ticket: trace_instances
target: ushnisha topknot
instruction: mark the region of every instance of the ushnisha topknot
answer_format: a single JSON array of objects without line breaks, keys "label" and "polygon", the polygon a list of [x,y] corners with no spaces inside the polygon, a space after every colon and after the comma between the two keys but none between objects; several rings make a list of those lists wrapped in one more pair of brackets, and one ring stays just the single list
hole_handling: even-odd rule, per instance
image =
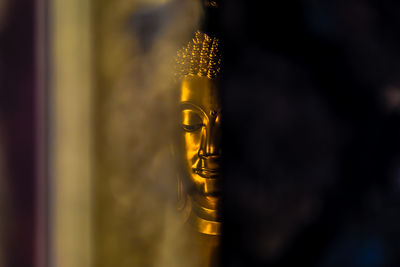
[{"label": "ushnisha topknot", "polygon": [[187,45],[187,46],[178,51],[176,59],[177,66],[176,74],[177,78],[181,78],[184,76],[189,75],[205,77],[212,79],[216,78],[219,74],[221,65],[221,55],[219,49],[219,45],[220,41],[215,37],[211,37],[208,35],[197,30],[194,37]]},{"label": "ushnisha topknot", "polygon": [[206,7],[216,8],[219,7],[218,1],[212,0],[205,0],[204,3]]}]

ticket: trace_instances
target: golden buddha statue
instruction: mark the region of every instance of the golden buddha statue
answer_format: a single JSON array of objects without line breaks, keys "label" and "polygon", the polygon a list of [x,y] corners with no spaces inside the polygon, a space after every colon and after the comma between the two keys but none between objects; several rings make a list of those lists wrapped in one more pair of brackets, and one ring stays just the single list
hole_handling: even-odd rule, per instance
[{"label": "golden buddha statue", "polygon": [[193,39],[184,50],[179,53],[182,80],[181,87],[180,103],[182,112],[183,144],[185,165],[189,175],[190,199],[192,203],[192,213],[189,221],[203,234],[216,235],[220,234],[220,222],[218,214],[218,180],[220,173],[220,121],[221,113],[219,94],[217,86],[217,76],[219,72],[221,59],[218,50],[219,42],[217,38],[212,38],[205,34],[198,31]]},{"label": "golden buddha statue", "polygon": [[220,146],[221,132],[221,109],[218,85],[218,76],[220,71],[221,57],[219,50],[219,40],[197,30],[194,37],[185,48],[178,52],[178,68],[177,72],[180,83],[180,100],[182,131],[183,159],[187,174],[186,179],[182,179],[178,192],[182,203],[181,208],[187,215],[187,222],[200,233],[205,255],[204,257],[209,259],[204,266],[210,266],[214,264],[219,242],[221,220],[219,212],[219,205],[220,199],[219,190],[221,150]]}]

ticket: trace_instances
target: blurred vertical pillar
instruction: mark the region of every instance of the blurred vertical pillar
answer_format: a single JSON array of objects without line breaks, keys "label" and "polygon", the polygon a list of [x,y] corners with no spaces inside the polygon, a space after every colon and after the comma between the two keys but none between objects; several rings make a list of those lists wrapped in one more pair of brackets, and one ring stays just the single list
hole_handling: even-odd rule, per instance
[{"label": "blurred vertical pillar", "polygon": [[50,266],[64,267],[90,267],[92,263],[91,255],[92,231],[91,227],[92,165],[92,81],[91,44],[92,40],[91,21],[91,7],[90,0],[50,0],[50,44],[51,48],[50,63],[51,72],[50,123],[51,142],[50,147],[50,241]]}]

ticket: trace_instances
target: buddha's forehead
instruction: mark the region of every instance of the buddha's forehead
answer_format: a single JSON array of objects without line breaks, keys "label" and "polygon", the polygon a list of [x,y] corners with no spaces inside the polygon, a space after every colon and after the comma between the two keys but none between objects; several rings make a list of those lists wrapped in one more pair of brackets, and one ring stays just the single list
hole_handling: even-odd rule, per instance
[{"label": "buddha's forehead", "polygon": [[181,102],[190,102],[202,108],[207,113],[212,110],[220,110],[220,105],[219,92],[218,92],[215,79],[214,81],[206,77],[194,76],[185,76],[182,82],[181,89]]}]

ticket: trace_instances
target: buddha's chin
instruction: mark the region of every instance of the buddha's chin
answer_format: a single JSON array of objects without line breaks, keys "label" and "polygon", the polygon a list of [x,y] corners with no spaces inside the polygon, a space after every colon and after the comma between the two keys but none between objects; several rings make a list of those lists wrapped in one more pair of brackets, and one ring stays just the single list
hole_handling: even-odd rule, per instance
[{"label": "buddha's chin", "polygon": [[217,197],[220,193],[219,182],[219,176],[208,177],[192,172],[191,175],[191,181],[193,184],[196,191],[200,194],[207,197],[213,198]]},{"label": "buddha's chin", "polygon": [[220,222],[221,222],[219,206],[220,206],[220,196],[219,191],[217,185],[219,180],[210,178],[205,178],[198,175],[192,173],[192,182],[195,182],[194,187],[190,194],[192,212],[190,218],[191,224],[197,228],[199,232],[211,235],[218,235],[220,230],[219,229]]}]

